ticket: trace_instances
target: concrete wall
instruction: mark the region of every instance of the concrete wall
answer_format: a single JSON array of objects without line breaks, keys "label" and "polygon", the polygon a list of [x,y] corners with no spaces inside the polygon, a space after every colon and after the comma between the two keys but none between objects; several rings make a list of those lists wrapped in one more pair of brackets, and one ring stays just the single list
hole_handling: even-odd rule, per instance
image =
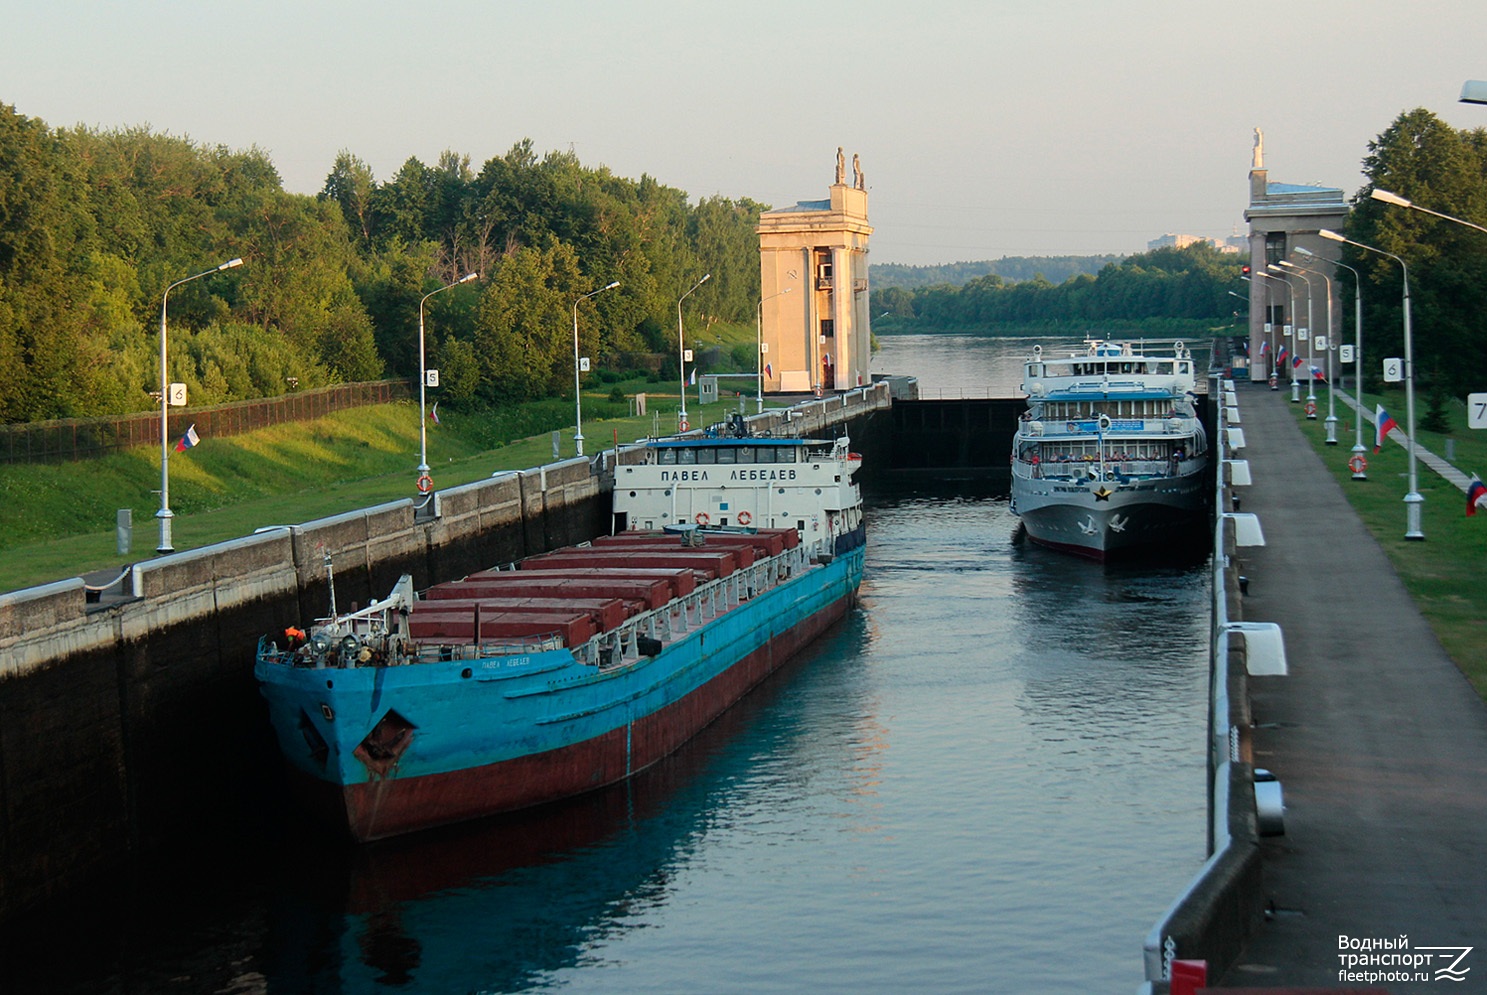
[{"label": "concrete wall", "polygon": [[275,753],[251,670],[257,638],[328,613],[325,552],[334,566],[337,603],[341,611],[386,594],[401,573],[412,573],[419,588],[608,531],[608,497],[585,459],[509,474],[438,493],[439,518],[416,523],[412,501],[399,501],[136,564],[130,573],[128,597],[90,604],[80,579],[0,596],[0,919],[73,891],[140,850],[218,845],[252,832],[264,818],[262,800],[278,781]]}]

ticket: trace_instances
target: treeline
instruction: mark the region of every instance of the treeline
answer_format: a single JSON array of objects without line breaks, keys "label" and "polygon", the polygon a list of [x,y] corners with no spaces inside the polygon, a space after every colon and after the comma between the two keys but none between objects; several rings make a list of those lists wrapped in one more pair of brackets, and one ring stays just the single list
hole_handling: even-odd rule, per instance
[{"label": "treeline", "polygon": [[1005,256],[996,260],[966,261],[949,264],[914,266],[903,264],[873,264],[872,269],[872,284],[879,289],[897,287],[916,289],[940,284],[961,285],[979,277],[995,275],[1014,282],[1040,277],[1058,284],[1078,274],[1096,274],[1106,265],[1120,262],[1123,256],[1109,254],[1088,256]]},{"label": "treeline", "polygon": [[246,263],[171,290],[168,309],[169,378],[187,384],[192,405],[268,396],[326,384],[417,374],[419,300],[471,271],[481,278],[430,299],[424,308],[429,367],[441,370],[441,397],[452,403],[493,404],[571,391],[573,306],[580,297],[617,279],[622,286],[589,299],[578,310],[582,352],[607,369],[655,352],[675,358],[675,301],[707,272],[712,278],[687,299],[688,331],[719,320],[751,322],[758,293],[757,218],[764,204],[712,196],[692,205],[685,193],[650,178],[624,179],[558,151],[539,156],[527,140],[474,171],[468,157],[446,151],[433,166],[412,158],[383,182],[350,151],[339,155],[318,197],[287,193],[269,157],[259,149],[230,150],[136,129],[55,129],[0,105],[0,423],[124,413],[158,404],[161,303],[167,286],[238,256]]},{"label": "treeline", "polygon": [[1238,254],[1221,253],[1204,243],[1182,249],[1164,248],[1105,264],[1096,275],[1080,274],[1056,284],[1041,276],[1014,282],[995,274],[975,278],[960,286],[940,284],[918,289],[894,287],[872,291],[874,327],[881,332],[971,332],[1016,325],[1070,324],[1076,327],[1101,323],[1169,319],[1231,322],[1236,300],[1228,294],[1245,286],[1240,282],[1242,259]]}]

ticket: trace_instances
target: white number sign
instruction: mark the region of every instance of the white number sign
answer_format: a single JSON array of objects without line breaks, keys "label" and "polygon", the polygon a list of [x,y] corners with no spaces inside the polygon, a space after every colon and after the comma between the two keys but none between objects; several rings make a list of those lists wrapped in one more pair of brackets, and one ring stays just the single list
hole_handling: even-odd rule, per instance
[{"label": "white number sign", "polygon": [[1468,423],[1470,429],[1487,429],[1487,393],[1474,393],[1468,395],[1467,401],[1468,413]]},{"label": "white number sign", "polygon": [[1393,358],[1386,358],[1383,362],[1383,378],[1385,382],[1400,382],[1404,379],[1403,360],[1399,358],[1395,357]]}]

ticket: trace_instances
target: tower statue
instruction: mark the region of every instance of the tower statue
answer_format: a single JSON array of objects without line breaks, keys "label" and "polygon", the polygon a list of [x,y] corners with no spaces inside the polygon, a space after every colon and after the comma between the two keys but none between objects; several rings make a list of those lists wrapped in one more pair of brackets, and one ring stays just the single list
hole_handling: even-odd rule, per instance
[{"label": "tower statue", "polygon": [[835,183],[840,185],[845,183],[845,162],[844,151],[842,147],[838,147],[836,159],[836,164]]},{"label": "tower statue", "polygon": [[853,160],[854,186],[860,190],[865,190],[865,178],[860,165],[860,159],[858,154],[854,153]]},{"label": "tower statue", "polygon": [[1252,169],[1264,169],[1264,142],[1263,133],[1261,129],[1257,127],[1254,130],[1254,142],[1252,162]]}]

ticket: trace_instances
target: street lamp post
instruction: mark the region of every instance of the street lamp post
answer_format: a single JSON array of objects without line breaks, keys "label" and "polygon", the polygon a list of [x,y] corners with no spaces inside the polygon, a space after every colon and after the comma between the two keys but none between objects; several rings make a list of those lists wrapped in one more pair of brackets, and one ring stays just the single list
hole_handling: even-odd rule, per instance
[{"label": "street lamp post", "polygon": [[1408,473],[1408,492],[1404,498],[1407,514],[1407,527],[1405,538],[1409,540],[1423,540],[1425,536],[1421,528],[1421,505],[1425,499],[1418,492],[1415,444],[1414,395],[1414,378],[1410,297],[1407,266],[1402,258],[1379,248],[1352,240],[1330,230],[1321,229],[1319,235],[1330,240],[1346,243],[1391,258],[1401,266],[1404,351],[1404,372],[1406,388],[1406,398]]},{"label": "street lamp post", "polygon": [[1281,261],[1280,266],[1272,264],[1268,268],[1280,273],[1287,273],[1280,267],[1288,265],[1298,270],[1295,275],[1303,280],[1307,288],[1307,345],[1308,343],[1306,362],[1308,371],[1307,376],[1308,385],[1307,402],[1313,408],[1307,415],[1308,419],[1316,420],[1315,405],[1313,350],[1314,333],[1313,302],[1313,289],[1308,277],[1292,264]]},{"label": "street lamp post", "polygon": [[[1284,283],[1287,289],[1287,300],[1290,307],[1292,319],[1291,323],[1292,333],[1292,346],[1297,347],[1297,334],[1300,326],[1297,320],[1297,308],[1294,284],[1284,276],[1276,276],[1269,273],[1259,273],[1259,275]],[[1292,404],[1300,402],[1299,389],[1299,383],[1295,376],[1296,360],[1299,353],[1293,353],[1290,376],[1291,396],[1290,400]],[[1266,268],[1278,273],[1284,272],[1274,264],[1270,264]]]},{"label": "street lamp post", "polygon": [[587,294],[581,296],[573,303],[573,327],[576,431],[574,439],[575,443],[576,456],[584,456],[581,412],[580,363],[580,355],[577,306],[585,300],[605,291],[619,287],[619,281],[613,281],[607,285]]},{"label": "street lamp post", "polygon": [[679,429],[686,432],[689,428],[686,407],[686,375],[684,353],[684,338],[682,318],[682,301],[711,278],[708,272],[678,299],[677,308],[679,363],[680,393]]},{"label": "street lamp post", "polygon": [[163,292],[159,342],[161,425],[161,504],[156,516],[159,520],[159,542],[156,552],[163,555],[173,552],[172,527],[173,513],[169,506],[169,438],[168,423],[169,391],[167,353],[167,304],[170,291],[182,285],[212,274],[242,265],[242,258],[233,258],[213,268],[177,281],[169,285]]},{"label": "street lamp post", "polygon": [[762,413],[763,409],[762,388],[763,371],[762,330],[762,309],[765,302],[789,293],[793,288],[787,287],[780,292],[761,299],[758,305],[758,312],[756,326],[756,350],[757,392],[756,396],[757,408],[756,413]]},{"label": "street lamp post", "polygon": [[[1281,283],[1286,287],[1287,301],[1287,306],[1293,306],[1292,287],[1288,281],[1268,273],[1256,270],[1252,275],[1264,279]],[[1274,343],[1274,332],[1272,331],[1270,342],[1271,361],[1274,365],[1273,374],[1278,382],[1280,374],[1284,372],[1280,365],[1278,348]],[[1298,399],[1295,381],[1292,377],[1292,403],[1296,403]],[[1282,329],[1282,338],[1285,333]]]},{"label": "street lamp post", "polygon": [[1399,195],[1386,190],[1375,188],[1370,193],[1371,198],[1391,205],[1404,207],[1446,220],[1487,233],[1487,228],[1465,220],[1449,215],[1425,208]]},{"label": "street lamp post", "polygon": [[[1324,351],[1327,357],[1326,374],[1328,389],[1328,415],[1325,421],[1326,426],[1325,445],[1336,445],[1338,441],[1336,435],[1335,394],[1333,383],[1334,374],[1332,360],[1334,345],[1332,338],[1332,312],[1331,307],[1332,293],[1330,279],[1324,272],[1282,260],[1281,265],[1294,268],[1300,271],[1311,273],[1324,281],[1326,345]],[[1314,330],[1311,342],[1315,341]]]},{"label": "street lamp post", "polygon": [[[1362,384],[1363,358],[1363,311],[1361,301],[1361,274],[1355,268],[1336,260],[1326,260],[1333,265],[1347,270],[1352,273],[1355,279],[1355,338],[1354,353],[1355,389],[1358,415],[1355,419],[1355,444],[1351,452],[1360,457],[1365,451],[1362,434],[1363,389]],[[1356,464],[1351,478],[1357,480],[1366,480],[1365,462]],[[1320,260],[1324,258],[1298,245],[1295,249],[1299,254]]]},{"label": "street lamp post", "polygon": [[420,370],[419,387],[420,409],[420,463],[417,469],[418,475],[416,485],[420,493],[426,493],[433,488],[427,459],[426,430],[426,415],[425,411],[427,382],[425,338],[424,305],[432,296],[478,278],[478,273],[470,272],[451,283],[443,286],[423,296],[419,305],[419,360]]}]

